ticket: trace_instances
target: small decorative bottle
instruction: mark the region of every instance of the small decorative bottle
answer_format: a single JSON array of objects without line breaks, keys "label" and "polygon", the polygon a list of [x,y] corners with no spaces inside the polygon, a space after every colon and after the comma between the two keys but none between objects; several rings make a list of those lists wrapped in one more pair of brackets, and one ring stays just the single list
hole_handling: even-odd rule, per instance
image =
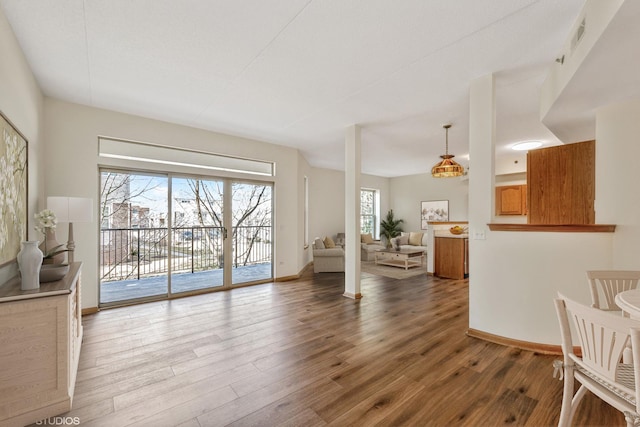
[{"label": "small decorative bottle", "polygon": [[38,241],[24,241],[22,244],[22,248],[17,257],[18,264],[21,275],[21,290],[34,290],[40,287],[39,275],[43,259],[43,253],[38,247]]}]

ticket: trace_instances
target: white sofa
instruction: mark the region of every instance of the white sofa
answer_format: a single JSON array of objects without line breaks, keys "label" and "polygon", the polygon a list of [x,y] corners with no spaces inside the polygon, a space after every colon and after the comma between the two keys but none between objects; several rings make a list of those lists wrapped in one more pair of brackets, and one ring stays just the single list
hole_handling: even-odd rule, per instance
[{"label": "white sofa", "polygon": [[391,239],[392,247],[400,247],[400,249],[415,250],[421,250],[426,253],[427,252],[428,238],[426,232],[402,232],[400,236]]},{"label": "white sofa", "polygon": [[313,252],[313,259],[314,273],[327,272],[345,272],[345,256],[344,249],[341,247],[326,248],[322,239],[316,238],[312,244]]}]

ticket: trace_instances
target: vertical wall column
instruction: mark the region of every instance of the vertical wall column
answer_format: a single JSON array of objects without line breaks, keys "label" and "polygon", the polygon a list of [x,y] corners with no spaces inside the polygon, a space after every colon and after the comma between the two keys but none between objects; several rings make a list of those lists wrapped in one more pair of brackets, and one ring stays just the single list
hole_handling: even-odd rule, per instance
[{"label": "vertical wall column", "polygon": [[355,299],[361,298],[360,279],[360,203],[361,147],[360,126],[354,125],[346,129],[345,142],[345,235],[345,289],[344,296]]},{"label": "vertical wall column", "polygon": [[487,293],[495,291],[491,287],[496,275],[494,267],[499,261],[492,256],[491,237],[487,224],[492,222],[494,205],[495,160],[495,83],[493,73],[471,81],[470,88],[469,141],[470,164],[469,173],[469,212],[468,216],[470,240],[469,291],[469,327],[481,329],[485,328],[483,316],[491,316],[494,311],[494,300],[486,297]]},{"label": "vertical wall column", "polygon": [[485,231],[487,223],[492,221],[495,196],[493,190],[495,179],[495,85],[493,73],[471,81],[470,87],[469,141],[470,168],[469,173],[469,219],[470,227],[475,226],[477,231]]}]

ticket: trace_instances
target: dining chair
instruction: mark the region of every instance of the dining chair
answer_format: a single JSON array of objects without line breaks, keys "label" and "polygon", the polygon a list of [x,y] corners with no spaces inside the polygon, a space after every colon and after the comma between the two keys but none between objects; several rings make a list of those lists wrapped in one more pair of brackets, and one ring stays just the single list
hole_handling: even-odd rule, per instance
[{"label": "dining chair", "polygon": [[[621,311],[616,305],[614,299],[617,294],[621,292],[637,288],[640,278],[640,271],[624,270],[592,270],[587,272],[587,277],[589,281],[592,301],[592,307],[608,311]],[[604,301],[600,301],[600,296],[604,296]]]},{"label": "dining chair", "polygon": [[[561,366],[554,364],[558,368],[562,368],[564,384],[559,427],[570,426],[581,399],[589,391],[623,413],[628,427],[640,424],[640,322],[578,303],[558,294],[555,305],[561,331],[563,359]],[[574,351],[571,332],[570,319],[573,319],[575,330],[580,343],[581,355],[577,355]],[[629,342],[635,363],[625,364],[621,362],[624,350]],[[574,379],[581,385],[574,395]]]}]

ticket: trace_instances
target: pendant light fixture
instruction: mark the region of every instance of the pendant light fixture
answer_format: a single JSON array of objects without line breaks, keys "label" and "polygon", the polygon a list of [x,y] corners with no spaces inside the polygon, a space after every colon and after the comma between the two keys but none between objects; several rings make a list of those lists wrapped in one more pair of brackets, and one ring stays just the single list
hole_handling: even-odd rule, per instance
[{"label": "pendant light fixture", "polygon": [[464,175],[464,167],[459,164],[451,159],[455,156],[448,153],[448,131],[450,127],[451,129],[452,124],[446,124],[442,126],[446,132],[446,141],[445,154],[440,156],[443,160],[434,166],[431,171],[433,177],[440,178],[455,177]]}]

